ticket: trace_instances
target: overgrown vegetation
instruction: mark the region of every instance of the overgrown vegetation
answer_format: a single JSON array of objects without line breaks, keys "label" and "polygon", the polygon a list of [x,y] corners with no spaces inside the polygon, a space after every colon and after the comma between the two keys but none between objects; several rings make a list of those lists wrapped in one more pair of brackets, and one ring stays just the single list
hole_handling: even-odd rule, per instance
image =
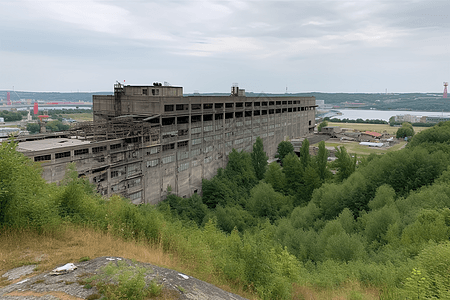
[{"label": "overgrown vegetation", "polygon": [[6,110],[0,110],[0,117],[4,118],[5,123],[6,122],[21,121],[24,115],[25,116],[26,116],[28,112],[26,111],[17,111],[17,112]]},{"label": "overgrown vegetation", "polygon": [[[450,123],[442,123],[415,135],[405,149],[378,156],[373,154],[360,160],[341,147],[333,165],[327,162],[328,154],[323,142],[319,146],[319,155],[312,157],[309,153],[309,143],[304,141],[299,158],[288,149],[282,159],[283,167],[275,163],[268,165],[261,180],[255,171],[255,158],[263,156],[232,150],[227,167],[219,170],[217,176],[209,180],[203,180],[203,195],[194,195],[190,198],[181,198],[172,194],[156,207],[148,205],[134,206],[117,195],[106,201],[93,192],[93,187],[70,170],[64,183],[60,186],[46,184],[40,177],[38,167],[16,151],[14,143],[3,143],[0,149],[0,224],[6,228],[31,228],[39,232],[53,232],[63,223],[83,224],[124,238],[161,246],[164,251],[177,254],[180,258],[206,272],[256,294],[263,299],[291,299],[293,294],[306,298],[306,289],[333,289],[353,283],[368,288],[376,287],[379,297],[386,299],[411,299],[446,298],[450,287],[450,276],[447,269],[450,258],[450,171],[448,167],[450,160]],[[359,290],[348,290],[347,299],[364,298]],[[253,148],[260,153],[260,144]]]},{"label": "overgrown vegetation", "polygon": [[146,282],[145,278],[148,272],[145,268],[137,266],[128,266],[124,261],[119,261],[116,263],[110,263],[101,269],[101,274],[82,279],[78,282],[88,288],[97,287],[98,291],[108,299],[126,299],[141,300],[156,297],[161,295],[163,287],[153,280],[148,283]]}]

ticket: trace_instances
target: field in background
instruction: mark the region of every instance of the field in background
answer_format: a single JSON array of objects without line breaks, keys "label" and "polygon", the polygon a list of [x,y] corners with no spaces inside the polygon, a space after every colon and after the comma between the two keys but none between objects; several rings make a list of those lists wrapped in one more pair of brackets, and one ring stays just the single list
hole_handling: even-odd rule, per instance
[{"label": "field in background", "polygon": [[404,140],[400,142],[391,147],[380,147],[382,148],[359,145],[359,142],[345,141],[341,142],[337,139],[331,139],[325,142],[325,147],[333,147],[331,148],[343,146],[347,149],[347,153],[354,153],[358,155],[362,155],[366,156],[373,153],[378,154],[384,154],[390,152],[399,150],[407,144]]},{"label": "field in background", "polygon": [[71,118],[79,122],[89,121],[93,121],[93,113],[91,112],[89,113],[83,113],[65,114],[64,117],[67,118]]},{"label": "field in background", "polygon": [[[381,133],[385,131],[390,134],[395,135],[399,127],[394,127],[390,126],[387,124],[376,124],[354,123],[338,123],[330,122],[329,121],[328,126],[336,126],[344,128],[351,128],[355,130],[364,131],[375,131]],[[413,127],[415,132],[416,133],[420,132],[429,128],[431,127]]]}]

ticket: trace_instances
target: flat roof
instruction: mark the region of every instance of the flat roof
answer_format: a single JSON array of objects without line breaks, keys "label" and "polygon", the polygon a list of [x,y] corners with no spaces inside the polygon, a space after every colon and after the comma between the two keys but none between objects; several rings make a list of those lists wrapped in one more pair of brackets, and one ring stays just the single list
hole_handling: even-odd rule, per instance
[{"label": "flat roof", "polygon": [[53,138],[51,139],[45,139],[32,141],[20,142],[18,144],[17,150],[22,152],[31,151],[38,151],[52,149],[62,148],[80,145],[86,144],[90,144],[92,142],[77,139],[61,138]]}]

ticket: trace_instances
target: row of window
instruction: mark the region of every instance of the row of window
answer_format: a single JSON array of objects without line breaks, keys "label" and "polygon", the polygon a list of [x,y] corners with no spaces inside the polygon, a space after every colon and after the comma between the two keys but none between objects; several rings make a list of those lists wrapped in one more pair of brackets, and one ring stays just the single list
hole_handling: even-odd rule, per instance
[{"label": "row of window", "polygon": [[[277,105],[295,105],[300,104],[300,101],[294,100],[294,101],[291,100],[287,101],[267,101],[261,102],[257,101],[253,102],[252,101],[231,103],[205,103],[203,104],[203,109],[222,109],[225,105],[225,108],[233,108],[235,103],[237,108],[244,107],[259,107],[263,106],[264,107]],[[168,104],[164,106],[164,110],[167,112],[189,110],[189,104]],[[201,104],[191,104],[191,110],[201,110],[202,106]]]}]

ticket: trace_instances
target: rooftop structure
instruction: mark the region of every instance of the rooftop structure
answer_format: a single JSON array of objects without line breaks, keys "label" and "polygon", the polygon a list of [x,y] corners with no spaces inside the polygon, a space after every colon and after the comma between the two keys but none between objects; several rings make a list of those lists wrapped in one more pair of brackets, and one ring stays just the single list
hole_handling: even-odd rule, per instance
[{"label": "rooftop structure", "polygon": [[114,87],[114,95],[94,95],[93,100],[94,122],[81,123],[65,134],[51,135],[53,139],[50,144],[45,135],[30,136],[22,139],[18,150],[37,161],[41,161],[44,169],[43,177],[50,182],[57,182],[63,178],[68,163],[74,162],[80,176],[84,176],[97,185],[98,191],[106,196],[117,193],[124,195],[134,203],[157,203],[167,195],[168,186],[178,196],[185,197],[201,192],[202,178],[210,178],[216,174],[218,168],[224,168],[228,162],[227,156],[233,148],[239,151],[251,151],[253,144],[259,135],[263,140],[264,148],[270,159],[275,156],[278,143],[287,138],[298,138],[313,134],[316,104],[314,97],[275,97],[264,94],[254,97],[246,97],[245,92],[236,85],[232,87],[231,94],[227,96],[183,96],[183,87],[164,86],[158,83],[147,86],[127,86],[117,83]]}]

